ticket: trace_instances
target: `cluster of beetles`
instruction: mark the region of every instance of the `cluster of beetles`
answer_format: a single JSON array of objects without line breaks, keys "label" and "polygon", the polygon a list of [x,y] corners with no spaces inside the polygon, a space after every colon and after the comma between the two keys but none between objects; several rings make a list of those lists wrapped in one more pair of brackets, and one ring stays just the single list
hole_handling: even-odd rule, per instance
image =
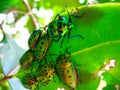
[{"label": "cluster of beetles", "polygon": [[60,49],[61,48],[63,47],[64,37],[66,37],[71,38],[72,36],[70,34],[74,26],[73,24],[70,16],[69,13],[68,14],[69,17],[67,18],[59,14],[57,14],[55,18],[46,26],[45,26],[43,30],[34,30],[31,35],[28,41],[29,50],[26,51],[20,59],[20,65],[21,67],[19,71],[16,75],[21,81],[23,86],[28,89],[33,90],[41,90],[39,89],[43,86],[45,86],[48,84],[53,80],[54,82],[54,74],[55,76],[56,74],[60,81],[61,82],[65,85],[65,87],[69,88],[69,90],[76,90],[77,82],[77,74],[75,70],[73,62],[70,59],[71,55],[68,50],[68,48],[66,48],[63,54],[57,55],[56,55],[57,57],[55,61],[48,61],[46,57],[47,56],[52,56],[56,54],[50,55],[48,53],[49,49],[53,42],[56,43],[62,38],[60,45]]}]

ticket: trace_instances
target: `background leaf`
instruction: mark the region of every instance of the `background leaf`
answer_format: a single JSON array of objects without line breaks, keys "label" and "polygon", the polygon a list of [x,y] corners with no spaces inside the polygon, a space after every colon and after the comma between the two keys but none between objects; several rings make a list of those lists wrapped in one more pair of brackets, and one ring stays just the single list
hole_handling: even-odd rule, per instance
[{"label": "background leaf", "polygon": [[21,0],[15,0],[11,2],[11,0],[0,0],[0,4],[1,8],[0,7],[0,12],[3,12],[8,9],[14,5],[19,1]]},{"label": "background leaf", "polygon": [[[6,36],[2,42],[0,44],[0,61],[2,65],[3,68],[2,68],[4,72],[5,75],[7,75],[14,69],[15,69],[16,66],[19,65],[19,60],[21,56],[22,56],[25,51],[26,50],[24,50],[18,46],[12,38],[11,36],[7,35]],[[14,79],[10,79],[9,82],[9,83],[12,88],[12,90],[17,90],[19,88],[21,90],[23,90],[24,89],[21,83],[19,82],[21,81],[16,78],[12,78]],[[13,72],[12,74],[16,73],[17,72]]]},{"label": "background leaf", "polygon": [[114,2],[120,2],[120,0],[95,0],[99,3],[103,3]]}]

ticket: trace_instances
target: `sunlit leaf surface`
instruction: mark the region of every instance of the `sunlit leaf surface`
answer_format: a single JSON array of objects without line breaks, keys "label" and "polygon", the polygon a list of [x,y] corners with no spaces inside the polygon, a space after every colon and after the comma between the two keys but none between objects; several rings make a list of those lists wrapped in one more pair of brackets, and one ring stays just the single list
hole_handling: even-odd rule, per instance
[{"label": "sunlit leaf surface", "polygon": [[[72,16],[72,20],[74,25],[74,27],[71,32],[71,36],[77,35],[79,34],[83,36],[84,38],[85,39],[77,38],[72,38],[68,39],[66,38],[63,45],[65,46],[63,47],[67,47],[71,46],[72,47],[68,50],[71,52],[71,59],[75,64],[79,64],[81,65],[77,70],[79,71],[80,83],[78,83],[77,89],[80,90],[78,89],[84,90],[89,88],[89,90],[95,89],[98,87],[99,83],[99,77],[94,77],[98,74],[95,72],[102,71],[100,68],[104,67],[104,63],[109,63],[113,58],[115,61],[115,67],[114,67],[107,71],[106,72],[110,74],[109,77],[103,75],[103,78],[109,80],[109,78],[112,86],[113,84],[113,86],[120,83],[120,72],[119,74],[120,68],[119,69],[120,63],[120,59],[119,61],[120,56],[119,51],[120,53],[120,48],[119,50],[120,44],[120,35],[119,37],[120,31],[120,27],[119,23],[120,19],[119,17],[120,13],[120,7],[119,9],[120,4],[97,4],[99,5],[95,5],[80,7],[79,12],[76,14],[81,15],[82,15],[79,19],[79,17]],[[59,56],[59,53],[60,47],[58,43],[53,43],[53,45],[50,49],[51,51],[49,52],[54,53],[58,53]],[[112,82],[116,79],[117,79],[116,82]],[[56,47],[57,49],[57,50],[55,49]],[[105,82],[108,83],[108,81]],[[83,16],[82,14],[83,12]]]}]

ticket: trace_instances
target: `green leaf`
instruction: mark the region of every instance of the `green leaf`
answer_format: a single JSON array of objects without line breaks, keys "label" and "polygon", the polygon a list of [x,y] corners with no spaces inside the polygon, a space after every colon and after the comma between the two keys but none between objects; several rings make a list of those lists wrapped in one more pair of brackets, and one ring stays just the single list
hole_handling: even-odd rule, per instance
[{"label": "green leaf", "polygon": [[23,0],[20,0],[17,4],[19,5],[16,5],[17,10],[21,11],[26,12],[28,11],[25,4],[24,5]]},{"label": "green leaf", "polygon": [[113,73],[106,72],[102,74],[104,75],[103,81],[104,79],[107,83],[107,84],[111,85],[115,85],[116,83],[120,83],[120,82],[119,78],[115,77]]},{"label": "green leaf", "polygon": [[[80,2],[81,0],[68,0],[70,1],[66,0],[59,0],[61,1],[53,0],[45,0],[43,1],[44,0],[40,1],[39,2],[40,5],[39,6],[43,7],[48,8],[52,7],[57,6],[64,8],[71,7],[77,7],[83,4],[86,4],[88,0],[82,0],[82,3]],[[73,4],[73,2],[74,2],[74,3]]]},{"label": "green leaf", "polygon": [[0,7],[0,12],[3,12],[8,9],[14,5],[19,1],[21,0],[12,0],[14,1],[8,0],[0,0],[0,4],[1,8]]},{"label": "green leaf", "polygon": [[[110,62],[113,58],[115,61],[115,67],[106,72],[112,75],[113,80],[117,78],[117,82],[110,82],[113,84],[119,84],[120,80],[120,72],[119,74],[120,68],[120,53],[119,55],[120,49],[120,25],[119,26],[120,17],[119,19],[120,13],[120,4],[118,3],[108,3],[106,4],[99,4],[88,6],[84,6],[80,7],[78,12],[77,15],[72,15],[72,21],[74,25],[74,27],[71,31],[71,36],[80,35],[84,37],[84,39],[82,39],[78,37],[72,38],[68,38],[66,37],[63,44],[63,48],[62,49],[60,48],[61,40],[60,41],[56,43],[52,43],[49,53],[56,54],[56,57],[52,57],[55,59],[60,53],[64,53],[66,47],[72,47],[68,50],[71,54],[71,60],[76,64],[81,65],[80,67],[76,67],[77,71],[80,72],[79,78],[81,82],[82,83],[78,83],[77,88],[77,90],[81,89],[82,90],[86,90],[84,89],[89,88],[89,90],[93,90],[91,89],[94,88],[94,90],[96,90],[99,83],[99,77],[97,72],[101,71],[102,69],[100,68],[104,67],[104,63]],[[103,75],[106,79],[110,79],[112,77],[107,77]],[[78,17],[78,15],[81,15],[81,17]],[[67,13],[65,16],[68,17]],[[93,76],[97,76],[96,78]],[[95,80],[95,82],[92,81]],[[106,83],[108,83],[107,80]],[[52,89],[55,90],[55,88]],[[58,86],[59,88],[59,83]],[[57,51],[56,49],[57,47]],[[87,84],[87,88],[86,86]]]},{"label": "green leaf", "polygon": [[97,0],[98,3],[104,3],[115,2],[120,2],[120,0]]},{"label": "green leaf", "polygon": [[106,87],[102,89],[104,90],[116,90],[115,86],[109,85]]},{"label": "green leaf", "polygon": [[[82,5],[86,5],[88,1],[89,0],[68,0],[70,1],[66,0],[59,0],[61,1],[53,0],[41,0],[37,2],[36,3],[38,10],[41,6],[42,7],[46,9],[50,9],[51,8],[54,12],[55,15],[59,13],[59,14],[63,12],[68,8],[78,7]],[[73,2],[74,2],[74,3],[73,4]]]}]

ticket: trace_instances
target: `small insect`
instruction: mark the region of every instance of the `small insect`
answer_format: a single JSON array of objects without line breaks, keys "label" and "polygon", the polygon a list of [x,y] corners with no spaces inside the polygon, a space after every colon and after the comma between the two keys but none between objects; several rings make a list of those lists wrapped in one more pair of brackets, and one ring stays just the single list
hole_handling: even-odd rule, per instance
[{"label": "small insect", "polygon": [[46,33],[47,32],[43,32],[40,39],[38,40],[37,41],[35,47],[31,48],[31,51],[34,51],[32,53],[34,54],[37,59],[42,60],[46,54],[47,50],[48,51],[50,44],[50,39]]},{"label": "small insect", "polygon": [[48,84],[52,79],[53,81],[54,71],[55,71],[54,66],[53,68],[51,63],[46,63],[48,64],[44,64],[41,68],[40,66],[39,71],[37,75],[37,80],[41,82],[41,83],[45,85]]},{"label": "small insect", "polygon": [[20,62],[21,68],[25,69],[26,68],[30,67],[30,66],[33,62],[35,58],[31,50],[27,50],[24,54],[20,59]]},{"label": "small insect", "polygon": [[36,69],[36,71],[31,72],[27,73],[26,72],[24,76],[22,76],[21,81],[24,87],[29,89],[36,90],[40,90],[37,88],[41,88],[40,85],[44,85],[48,84],[52,79],[53,81],[54,71],[55,71],[51,64],[52,63],[46,63],[48,64],[44,63],[42,66],[38,66],[40,67]]},{"label": "small insect", "polygon": [[37,89],[38,90],[39,86],[38,87],[39,84],[37,80],[35,75],[31,73],[26,73],[21,79],[22,84],[25,88],[33,90]]},{"label": "small insect", "polygon": [[41,30],[34,30],[30,36],[30,38],[28,40],[28,44],[29,48],[31,48],[35,47],[35,46],[37,42],[41,37],[43,31]]},{"label": "small insect", "polygon": [[59,58],[56,59],[56,71],[55,71],[61,81],[71,89],[74,90],[76,89],[77,79],[77,75],[75,71],[74,65],[73,64],[70,60],[69,57],[70,59],[70,54],[69,56],[61,55],[57,57]]},{"label": "small insect", "polygon": [[[30,48],[31,53],[32,51],[31,55],[32,53],[31,57],[33,55],[35,59],[37,59],[39,61],[43,60],[44,56],[45,56],[47,51],[48,51],[50,44],[50,40],[46,32],[45,32],[41,30],[37,30],[33,31],[33,32],[30,37],[28,41],[28,45]],[[27,56],[26,57],[27,59]]]},{"label": "small insect", "polygon": [[[46,28],[48,36],[51,37],[52,37],[52,41],[57,42],[58,42],[61,37],[63,37],[61,43],[60,47],[62,47],[62,42],[63,44],[64,38],[67,34],[69,39],[70,38],[74,37],[74,36],[70,36],[71,31],[74,26],[72,22],[71,16],[69,14],[68,10],[67,10],[69,18],[67,18],[63,16],[62,16],[59,14],[58,13],[52,22],[50,22],[47,26],[47,30]],[[80,35],[75,35],[75,36],[80,37],[83,39],[84,38]]]},{"label": "small insect", "polygon": [[[47,29],[47,33],[49,37],[52,37],[52,40],[55,42],[60,41],[58,40],[62,37],[65,37],[67,32],[69,33],[68,36],[69,38],[70,36],[70,31],[73,27],[72,20],[71,22],[71,17],[68,18],[70,19],[64,18],[66,17],[59,15],[61,14],[57,14],[53,21],[48,24]],[[63,43],[63,39],[62,41],[61,45]],[[61,46],[62,48],[62,45]]]},{"label": "small insect", "polygon": [[[34,61],[29,61],[34,59],[33,58],[33,56],[31,59],[31,54],[32,55],[28,50],[23,56],[21,59],[22,61],[21,62],[21,66],[19,70],[16,74],[6,76],[0,80],[0,82],[2,82],[9,79],[16,77],[20,79],[24,87],[32,90],[38,90],[40,89],[35,89],[33,88],[38,88],[38,82],[36,78],[36,75],[37,71],[36,71],[40,65],[38,62]],[[28,56],[29,54],[30,56],[30,57]]]}]

